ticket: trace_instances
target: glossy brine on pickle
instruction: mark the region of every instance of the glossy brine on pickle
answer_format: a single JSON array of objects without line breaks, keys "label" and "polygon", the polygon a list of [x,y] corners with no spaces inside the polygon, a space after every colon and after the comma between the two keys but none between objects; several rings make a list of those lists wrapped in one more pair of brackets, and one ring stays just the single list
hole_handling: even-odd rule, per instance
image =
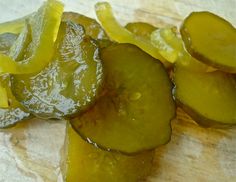
[{"label": "glossy brine on pickle", "polygon": [[66,147],[67,161],[62,161],[67,171],[65,181],[70,182],[141,182],[150,174],[156,147],[169,143],[171,136],[171,120],[175,117],[176,103],[199,124],[205,127],[226,127],[236,125],[236,60],[236,29],[228,22],[222,18],[209,12],[193,12],[184,21],[179,32],[175,25],[164,28],[157,28],[149,23],[139,22],[128,23],[125,27],[114,16],[110,4],[106,2],[98,2],[95,6],[95,12],[101,25],[94,19],[74,12],[63,12],[64,5],[58,0],[47,0],[37,11],[20,19],[0,24],[0,129],[13,126],[18,122],[35,117],[42,119],[60,119],[68,121]]},{"label": "glossy brine on pickle", "polygon": [[72,21],[72,22],[80,25],[84,27],[85,31],[85,33],[94,39],[107,39],[106,33],[105,32],[102,28],[100,24],[94,19],[88,17],[80,14],[79,13],[71,12],[64,12],[62,18],[63,21]]},{"label": "glossy brine on pickle", "polygon": [[78,113],[86,109],[89,105],[93,103],[102,82],[103,71],[98,48],[95,42],[90,37],[86,35],[82,26],[69,22],[62,22],[60,28],[56,43],[54,56],[48,66],[37,74],[18,75],[13,77],[12,81],[13,87],[13,91],[17,99],[31,112],[37,116],[45,118],[60,118]]}]

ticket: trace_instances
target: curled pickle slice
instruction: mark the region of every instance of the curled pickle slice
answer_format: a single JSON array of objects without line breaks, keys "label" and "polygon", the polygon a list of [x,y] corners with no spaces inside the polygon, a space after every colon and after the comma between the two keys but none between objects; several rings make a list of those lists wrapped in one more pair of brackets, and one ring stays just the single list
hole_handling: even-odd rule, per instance
[{"label": "curled pickle slice", "polygon": [[209,12],[193,12],[186,18],[180,30],[186,48],[191,55],[201,61],[222,71],[236,73],[236,29],[228,22],[222,18]]},{"label": "curled pickle slice", "polygon": [[102,65],[99,56],[99,51],[98,47],[90,37],[86,35],[82,26],[69,22],[62,22],[59,31],[57,40],[55,44],[56,50],[54,55],[48,66],[46,66],[43,70],[36,74],[14,75],[12,81],[12,90],[18,100],[33,114],[45,118],[59,118],[77,113],[87,108],[95,99],[98,91],[102,82]]},{"label": "curled pickle slice", "polygon": [[[10,80],[10,76],[8,75],[4,75],[0,76],[1,87],[5,89],[5,98],[7,98],[5,107],[0,107],[0,128],[4,128],[9,127],[15,124],[20,121],[27,119],[31,116],[30,115],[20,104],[15,98],[11,91],[10,86],[11,88]],[[0,97],[2,100],[1,90],[0,88]]]},{"label": "curled pickle slice", "polygon": [[101,57],[103,61],[105,78],[103,92],[94,105],[81,115],[72,119],[71,123],[74,128],[83,138],[87,138],[101,147],[108,149],[117,150],[126,153],[135,153],[145,150],[152,149],[169,141],[171,132],[170,121],[175,116],[175,107],[171,92],[172,86],[168,76],[162,64],[146,53],[137,47],[131,44],[120,44],[111,46],[102,50]]},{"label": "curled pickle slice", "polygon": [[145,152],[132,156],[128,156],[118,153],[105,151],[98,148],[86,142],[70,127],[67,129],[68,137],[68,148],[67,169],[66,182],[74,182],[75,180],[83,182],[135,182],[144,180],[151,172],[152,164],[154,156],[154,151],[149,151]]},{"label": "curled pickle slice", "polygon": [[182,44],[181,39],[177,37],[177,35],[175,31],[175,27],[171,27],[173,28],[164,28],[158,29],[152,32],[151,37],[151,41],[154,46],[157,47],[161,55],[167,60],[172,63],[176,62],[177,60],[181,55],[182,54],[184,54],[184,50]]},{"label": "curled pickle slice", "polygon": [[77,13],[71,12],[64,12],[62,18],[62,20],[69,20],[77,24],[79,24],[83,26],[87,35],[88,35],[95,39],[107,39],[106,33],[104,31],[101,26],[96,20],[85,16]]},{"label": "curled pickle slice", "polygon": [[[63,10],[63,5],[59,2],[55,0],[48,0],[30,19],[29,24],[31,28],[32,40],[29,45],[27,49],[27,54],[21,58],[20,62],[16,62],[12,59],[10,57],[4,56],[0,53],[0,59],[3,59],[0,63],[0,74],[4,73],[19,74],[35,73],[41,70],[48,64],[52,57],[54,48],[54,42],[56,38],[59,27],[61,21],[61,17]],[[14,50],[10,50],[12,51],[14,52]]]},{"label": "curled pickle slice", "polygon": [[124,27],[131,32],[136,35],[144,38],[145,39],[150,40],[150,36],[153,31],[157,29],[156,27],[148,23],[142,22],[131,22],[133,23],[129,23]]},{"label": "curled pickle slice", "polygon": [[150,41],[147,40],[137,36],[120,25],[115,18],[112,13],[112,9],[109,3],[105,2],[100,2],[102,3],[97,3],[95,6],[96,14],[101,24],[110,38],[115,41],[119,43],[128,43],[133,44],[137,46],[155,58],[159,60],[164,64],[166,65],[167,64],[165,59],[159,54],[158,49],[151,44]]},{"label": "curled pickle slice", "polygon": [[218,71],[208,73],[204,72],[194,72],[188,69],[187,67],[177,64],[175,68],[174,78],[175,88],[174,95],[180,105],[195,121],[204,126],[210,126],[219,127],[222,125],[236,125],[236,81],[233,75]]}]

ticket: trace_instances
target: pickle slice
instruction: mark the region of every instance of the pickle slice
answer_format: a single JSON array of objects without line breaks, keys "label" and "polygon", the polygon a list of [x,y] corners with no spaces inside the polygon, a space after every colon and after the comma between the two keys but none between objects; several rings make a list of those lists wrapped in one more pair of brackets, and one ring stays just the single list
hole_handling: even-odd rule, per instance
[{"label": "pickle slice", "polygon": [[201,125],[208,127],[212,126],[219,127],[225,125],[232,125],[236,124],[236,81],[233,75],[218,71],[208,73],[204,72],[195,72],[182,65],[178,64],[175,66],[174,81],[176,86],[174,94],[181,107],[197,122]]},{"label": "pickle slice", "polygon": [[129,23],[124,27],[128,30],[136,35],[148,40],[150,40],[150,36],[153,31],[157,29],[156,27],[148,23],[142,22],[131,22],[133,23]]},{"label": "pickle slice", "polygon": [[87,138],[101,147],[108,149],[117,150],[126,153],[134,153],[154,148],[169,141],[171,132],[170,121],[175,116],[175,107],[171,92],[172,86],[167,74],[162,64],[147,54],[137,47],[131,44],[119,44],[103,49],[101,54],[104,66],[105,80],[103,92],[93,107],[92,107],[81,115],[71,120],[71,124],[75,129],[83,138]]},{"label": "pickle slice", "polygon": [[[0,128],[4,128],[12,126],[16,124],[17,122],[28,119],[30,116],[30,115],[20,104],[15,98],[12,93],[10,87],[11,87],[10,80],[10,76],[8,75],[3,75],[1,76],[0,77],[0,85],[4,88],[6,89],[7,99],[8,103],[6,107],[0,107]],[[0,99],[2,96],[3,95],[0,95]]]},{"label": "pickle slice", "polygon": [[199,60],[216,68],[223,71],[228,72],[236,73],[236,29],[228,22],[222,18],[209,12],[193,12],[186,18],[180,30],[183,40],[185,44],[186,48],[191,55]]},{"label": "pickle slice", "polygon": [[70,127],[69,127],[67,131],[68,135],[68,151],[66,181],[69,182],[76,182],[74,181],[83,182],[136,182],[141,181],[149,175],[151,171],[154,154],[154,151],[149,151],[132,156],[128,156],[113,152],[108,152],[100,149],[86,142]]},{"label": "pickle slice", "polygon": [[108,38],[106,34],[101,26],[96,20],[85,16],[77,13],[71,12],[64,12],[62,18],[62,20],[69,20],[77,24],[79,24],[83,26],[87,35],[91,36],[94,39],[106,39]]},{"label": "pickle slice", "polygon": [[12,89],[17,99],[33,114],[45,118],[59,118],[77,113],[87,108],[94,100],[100,87],[102,80],[102,65],[98,55],[99,51],[97,46],[93,40],[88,36],[86,36],[82,26],[69,22],[62,22],[60,28],[57,40],[55,46],[57,50],[50,64],[43,70],[37,74],[14,75],[12,81]]},{"label": "pickle slice", "polygon": [[[54,47],[54,42],[56,39],[59,27],[61,21],[61,17],[63,10],[63,5],[59,1],[53,0],[47,0],[44,4],[34,15],[29,18],[28,23],[30,25],[31,35],[32,40],[27,48],[23,57],[19,58],[20,62],[17,62],[8,57],[4,56],[0,54],[0,58],[4,60],[0,62],[0,73],[20,74],[35,73],[40,71],[47,66],[51,59],[53,55]],[[11,54],[14,54],[14,51],[19,52],[19,50],[15,50],[11,49]],[[17,45],[13,47],[18,47]],[[18,41],[15,43],[18,44]]]},{"label": "pickle slice", "polygon": [[151,37],[150,35],[151,42],[154,46],[158,48],[160,54],[168,61],[172,63],[176,62],[178,59],[180,57],[185,54],[184,48],[183,48],[181,40],[177,35],[175,29],[176,31],[176,27],[172,27],[170,28],[164,28],[158,29],[152,32]]}]

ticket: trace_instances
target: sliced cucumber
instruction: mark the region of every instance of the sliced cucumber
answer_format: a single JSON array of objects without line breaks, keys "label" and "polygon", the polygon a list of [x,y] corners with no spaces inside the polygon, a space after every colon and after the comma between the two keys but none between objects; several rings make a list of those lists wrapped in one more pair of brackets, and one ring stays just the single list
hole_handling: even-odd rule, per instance
[{"label": "sliced cucumber", "polygon": [[73,119],[71,123],[79,134],[100,146],[107,149],[117,150],[126,153],[135,153],[145,150],[152,149],[169,141],[171,132],[170,121],[175,115],[175,107],[171,93],[172,85],[166,72],[162,64],[157,60],[147,54],[137,47],[131,44],[118,44],[102,50],[102,58],[104,66],[105,79],[105,83],[103,91],[95,105],[83,114]]},{"label": "sliced cucumber", "polygon": [[69,22],[62,22],[60,28],[56,44],[56,52],[50,64],[43,70],[36,74],[14,75],[12,82],[12,89],[17,99],[33,114],[45,118],[59,118],[75,114],[87,108],[94,100],[102,82],[102,65],[99,56],[99,51],[97,46],[93,40],[90,37],[86,36],[82,26]]},{"label": "sliced cucumber", "polygon": [[149,151],[145,152],[132,156],[127,156],[119,153],[113,152],[108,152],[100,149],[86,142],[69,126],[68,130],[68,151],[66,181],[69,182],[76,182],[74,181],[83,182],[136,182],[144,180],[151,172],[152,164],[154,156],[154,151]]},{"label": "sliced cucumber", "polygon": [[212,126],[219,127],[225,125],[232,125],[236,124],[236,81],[233,75],[225,73],[220,71],[210,72],[199,72],[193,71],[184,66],[180,64],[177,64],[175,70],[174,77],[174,81],[176,86],[175,91],[175,96],[177,100],[181,106],[195,121],[204,126]]},{"label": "sliced cucumber", "polygon": [[192,56],[205,63],[218,69],[223,71],[228,72],[236,73],[236,29],[228,22],[222,18],[216,15],[209,12],[193,12],[186,18],[181,28],[181,34],[186,48]]}]

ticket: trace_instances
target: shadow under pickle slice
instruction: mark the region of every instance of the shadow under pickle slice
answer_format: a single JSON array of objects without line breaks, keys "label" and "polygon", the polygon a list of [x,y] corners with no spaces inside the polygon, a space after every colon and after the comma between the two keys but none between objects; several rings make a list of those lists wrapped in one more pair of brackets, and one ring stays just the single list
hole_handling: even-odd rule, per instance
[{"label": "shadow under pickle slice", "polygon": [[152,149],[169,141],[171,132],[170,121],[175,115],[175,105],[171,93],[172,85],[166,72],[162,64],[157,60],[150,56],[134,45],[128,44],[119,44],[102,49],[101,56],[103,62],[105,78],[103,92],[93,106],[81,115],[72,119],[71,123],[75,130],[84,138],[95,143],[102,148],[116,150],[125,153],[136,153],[145,150]]}]

